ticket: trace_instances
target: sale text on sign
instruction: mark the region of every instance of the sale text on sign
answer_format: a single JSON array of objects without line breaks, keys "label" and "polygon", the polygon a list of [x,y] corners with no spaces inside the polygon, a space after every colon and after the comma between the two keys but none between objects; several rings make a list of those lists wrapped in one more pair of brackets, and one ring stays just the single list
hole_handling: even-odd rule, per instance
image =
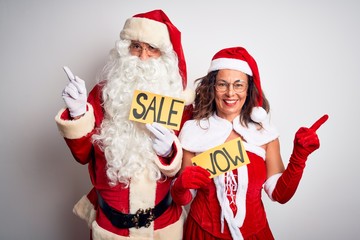
[{"label": "sale text on sign", "polygon": [[144,91],[136,90],[134,92],[129,118],[129,120],[145,123],[149,123],[156,122],[162,124],[170,129],[179,130],[180,126],[185,103],[183,100],[160,95]]},{"label": "sale text on sign", "polygon": [[201,166],[202,167],[210,172],[212,178],[219,175],[237,168],[250,163],[248,156],[244,148],[241,138],[237,138],[211,149],[196,156],[191,159],[193,165]]}]

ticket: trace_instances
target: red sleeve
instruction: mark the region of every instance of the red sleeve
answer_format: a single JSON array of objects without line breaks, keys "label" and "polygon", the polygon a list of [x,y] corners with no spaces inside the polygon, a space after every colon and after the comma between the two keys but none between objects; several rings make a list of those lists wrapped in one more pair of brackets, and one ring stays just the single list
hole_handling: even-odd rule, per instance
[{"label": "red sleeve", "polygon": [[[71,153],[78,162],[82,164],[87,164],[91,160],[92,156],[92,150],[93,146],[92,141],[92,137],[95,132],[97,127],[99,127],[103,118],[103,110],[101,106],[101,95],[102,85],[98,84],[90,91],[88,98],[88,103],[91,104],[94,110],[95,120],[95,128],[89,133],[85,136],[78,139],[69,139],[65,138],[66,143],[70,149]],[[62,115],[62,119],[69,120],[70,116],[67,109]]]}]

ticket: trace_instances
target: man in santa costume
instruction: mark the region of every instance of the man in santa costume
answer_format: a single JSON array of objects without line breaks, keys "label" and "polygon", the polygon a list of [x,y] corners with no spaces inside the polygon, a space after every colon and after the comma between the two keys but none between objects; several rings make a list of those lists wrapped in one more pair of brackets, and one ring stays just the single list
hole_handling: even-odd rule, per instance
[{"label": "man in santa costume", "polygon": [[169,193],[170,183],[181,167],[182,149],[177,138],[178,131],[171,131],[157,123],[147,124],[133,122],[128,119],[134,90],[143,90],[172,97],[185,99],[186,105],[181,124],[191,117],[191,95],[186,95],[186,66],[181,43],[181,33],[171,22],[164,12],[160,10],[152,11],[135,15],[126,21],[114,48],[110,52],[109,60],[102,72],[101,81],[87,94],[85,82],[71,72],[69,68],[63,67],[70,81],[64,89],[62,95],[67,108],[60,111],[55,118],[59,130],[77,161],[82,164],[87,164],[93,189],[77,203],[73,209],[74,213],[86,221],[91,229],[91,239],[182,239],[183,223],[185,217],[182,207],[173,202]]}]

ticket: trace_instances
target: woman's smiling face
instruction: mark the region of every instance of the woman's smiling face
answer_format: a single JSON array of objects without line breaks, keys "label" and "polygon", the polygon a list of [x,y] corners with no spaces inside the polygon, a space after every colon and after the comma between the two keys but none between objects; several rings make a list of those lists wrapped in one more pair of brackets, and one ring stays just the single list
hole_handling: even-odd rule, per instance
[{"label": "woman's smiling face", "polygon": [[244,104],[247,96],[248,80],[248,76],[244,73],[240,71],[227,69],[223,69],[218,71],[216,78],[215,85],[215,99],[217,115],[222,118],[226,119],[231,122],[235,117],[239,115]]}]

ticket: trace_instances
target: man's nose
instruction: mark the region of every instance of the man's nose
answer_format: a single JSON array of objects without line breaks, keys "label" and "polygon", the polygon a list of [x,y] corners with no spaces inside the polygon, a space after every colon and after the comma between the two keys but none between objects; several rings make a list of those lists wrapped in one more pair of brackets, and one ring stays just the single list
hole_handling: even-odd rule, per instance
[{"label": "man's nose", "polygon": [[139,58],[142,60],[147,60],[149,57],[150,59],[150,57],[146,48],[142,48],[140,53]]}]

